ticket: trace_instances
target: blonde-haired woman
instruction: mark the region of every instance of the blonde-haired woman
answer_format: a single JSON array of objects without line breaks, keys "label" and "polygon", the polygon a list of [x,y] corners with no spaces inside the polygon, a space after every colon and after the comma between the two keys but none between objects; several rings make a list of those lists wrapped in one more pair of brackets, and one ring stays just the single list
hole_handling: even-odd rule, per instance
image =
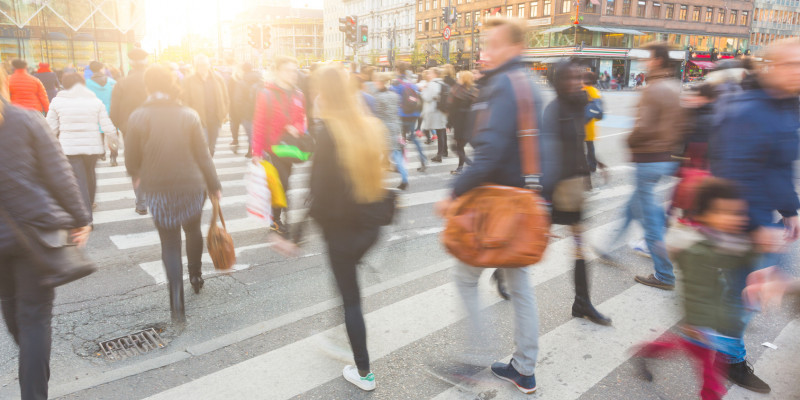
[{"label": "blonde-haired woman", "polygon": [[315,72],[314,82],[318,96],[318,122],[312,127],[317,137],[317,149],[313,161],[310,180],[310,193],[311,197],[310,214],[321,226],[328,249],[331,267],[344,304],[346,328],[354,355],[356,366],[347,365],[342,372],[345,379],[364,390],[374,390],[375,378],[370,369],[366,340],[366,330],[361,306],[360,293],[356,277],[356,265],[377,240],[380,227],[361,222],[364,205],[378,202],[385,197],[383,159],[386,149],[385,128],[379,120],[366,116],[346,72],[338,66],[325,66]]},{"label": "blonde-haired woman", "polygon": [[478,96],[478,90],[474,83],[474,78],[472,73],[468,71],[461,71],[458,75],[458,83],[451,88],[449,104],[448,117],[449,124],[452,128],[456,144],[454,149],[459,157],[459,163],[457,169],[450,173],[456,175],[460,174],[465,163],[470,165],[471,161],[468,158],[465,151],[465,147],[471,138],[471,127],[469,121],[470,112],[472,104]]}]

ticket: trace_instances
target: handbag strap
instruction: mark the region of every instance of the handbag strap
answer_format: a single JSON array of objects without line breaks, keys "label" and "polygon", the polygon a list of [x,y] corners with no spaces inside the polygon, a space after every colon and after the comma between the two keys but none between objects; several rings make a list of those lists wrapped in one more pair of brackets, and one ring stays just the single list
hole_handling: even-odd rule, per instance
[{"label": "handbag strap", "polygon": [[519,143],[521,166],[526,188],[537,190],[541,190],[540,178],[541,170],[539,156],[539,132],[536,113],[536,106],[534,102],[530,79],[522,70],[515,70],[509,74],[517,106],[517,135]]},{"label": "handbag strap", "polygon": [[218,198],[212,195],[211,198],[212,207],[213,207],[212,213],[212,217],[211,226],[215,226],[217,221],[218,216],[223,227],[227,232],[227,230],[224,218],[221,209]]}]

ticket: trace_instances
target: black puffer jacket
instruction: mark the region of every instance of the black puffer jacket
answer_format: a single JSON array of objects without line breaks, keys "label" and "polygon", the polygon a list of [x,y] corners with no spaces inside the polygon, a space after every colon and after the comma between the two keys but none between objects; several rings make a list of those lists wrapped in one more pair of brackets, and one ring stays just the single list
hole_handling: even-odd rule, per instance
[{"label": "black puffer jacket", "polygon": [[[92,222],[90,214],[79,192],[78,185],[71,168],[57,140],[40,114],[22,109],[4,102],[3,116],[4,121],[0,126],[0,198],[0,204],[14,219],[17,223],[47,229],[70,229],[88,225]],[[16,241],[10,227],[0,218],[0,254],[14,248]]]},{"label": "black puffer jacket", "polygon": [[135,179],[140,179],[142,189],[147,193],[185,193],[205,188],[210,194],[217,191],[221,188],[208,147],[198,114],[193,110],[172,99],[149,100],[133,113],[128,122],[128,131],[125,135],[125,163],[128,173]]},{"label": "black puffer jacket", "polygon": [[144,73],[146,68],[142,67],[137,67],[132,69],[126,77],[116,83],[113,90],[110,107],[109,116],[116,127],[126,134],[128,129],[127,124],[132,113],[147,100],[147,93],[144,81]]}]

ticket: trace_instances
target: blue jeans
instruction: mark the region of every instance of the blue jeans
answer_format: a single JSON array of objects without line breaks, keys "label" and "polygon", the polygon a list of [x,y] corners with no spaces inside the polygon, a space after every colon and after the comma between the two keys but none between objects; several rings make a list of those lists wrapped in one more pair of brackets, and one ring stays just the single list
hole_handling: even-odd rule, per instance
[{"label": "blue jeans", "polygon": [[645,239],[654,263],[654,276],[663,283],[674,284],[675,278],[672,265],[668,257],[664,241],[664,236],[666,228],[666,215],[665,210],[655,196],[655,187],[664,176],[673,176],[678,167],[678,162],[657,162],[653,163],[635,163],[635,169],[636,187],[624,211],[623,224],[611,242],[611,247],[621,239],[627,228],[633,220],[639,220],[645,232]]},{"label": "blue jeans", "polygon": [[415,130],[418,118],[414,117],[402,117],[403,131],[403,135],[411,139],[415,145],[419,154],[421,164],[424,166],[426,163],[426,158],[424,154],[423,149],[418,139],[415,134]]},{"label": "blue jeans", "polygon": [[396,149],[392,151],[392,160],[396,166],[397,169],[401,175],[402,183],[408,183],[408,173],[405,166],[405,161],[403,155],[403,151],[400,149]]}]

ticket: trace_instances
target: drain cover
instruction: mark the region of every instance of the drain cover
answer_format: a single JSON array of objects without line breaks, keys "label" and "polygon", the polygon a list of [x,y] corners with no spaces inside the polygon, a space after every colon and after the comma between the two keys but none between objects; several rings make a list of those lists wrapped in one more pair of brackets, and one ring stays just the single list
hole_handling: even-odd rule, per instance
[{"label": "drain cover", "polygon": [[154,328],[145,330],[121,337],[105,341],[99,343],[101,350],[106,357],[112,360],[120,360],[127,357],[131,357],[151,351],[159,348],[163,348],[165,344]]}]

